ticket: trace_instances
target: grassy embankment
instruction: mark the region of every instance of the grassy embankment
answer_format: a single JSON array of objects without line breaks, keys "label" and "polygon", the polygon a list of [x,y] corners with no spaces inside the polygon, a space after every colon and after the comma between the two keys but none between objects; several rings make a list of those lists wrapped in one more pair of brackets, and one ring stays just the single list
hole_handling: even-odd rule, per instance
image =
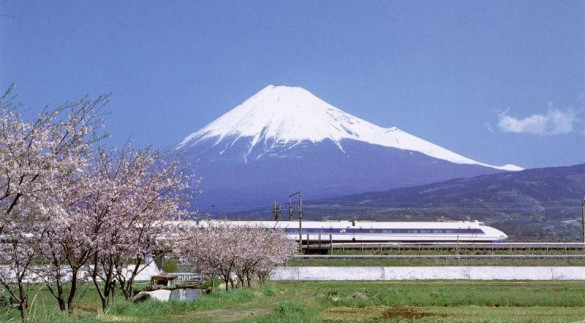
[{"label": "grassy embankment", "polygon": [[[174,302],[162,303],[153,301],[137,304],[118,299],[107,313],[97,315],[98,302],[89,290],[72,316],[60,314],[49,295],[41,290],[31,311],[31,320],[36,321],[68,322],[89,321],[248,321],[268,322],[325,321],[331,322],[344,321],[447,321],[474,322],[529,321],[575,321],[585,319],[585,284],[577,282],[436,282],[272,282],[260,288],[214,293],[203,297],[194,302]],[[0,316],[1,321],[19,320],[15,310],[2,309]]]}]

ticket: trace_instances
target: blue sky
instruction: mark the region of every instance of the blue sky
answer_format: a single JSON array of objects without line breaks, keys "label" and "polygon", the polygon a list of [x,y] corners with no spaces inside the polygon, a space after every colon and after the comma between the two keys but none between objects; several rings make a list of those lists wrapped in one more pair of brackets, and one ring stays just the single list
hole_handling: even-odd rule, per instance
[{"label": "blue sky", "polygon": [[0,1],[0,88],[15,83],[19,100],[34,113],[48,104],[57,105],[83,97],[111,93],[111,101],[108,105],[107,130],[112,136],[111,145],[122,145],[131,136],[139,144],[167,149],[180,142],[182,138],[223,114],[268,84],[300,86],[339,108],[381,126],[394,126],[471,158],[491,164],[513,163],[528,168],[585,163],[585,1],[265,1]]}]

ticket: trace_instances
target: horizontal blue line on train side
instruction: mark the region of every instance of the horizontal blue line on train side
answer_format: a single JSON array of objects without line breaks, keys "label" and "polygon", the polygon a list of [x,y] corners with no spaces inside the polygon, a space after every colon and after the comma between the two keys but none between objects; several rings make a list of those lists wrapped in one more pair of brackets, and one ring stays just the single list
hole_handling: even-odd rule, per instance
[{"label": "horizontal blue line on train side", "polygon": [[[301,234],[485,234],[481,229],[474,228],[450,229],[393,229],[371,228],[302,228]],[[285,228],[284,232],[288,234],[299,234],[299,228]]]}]

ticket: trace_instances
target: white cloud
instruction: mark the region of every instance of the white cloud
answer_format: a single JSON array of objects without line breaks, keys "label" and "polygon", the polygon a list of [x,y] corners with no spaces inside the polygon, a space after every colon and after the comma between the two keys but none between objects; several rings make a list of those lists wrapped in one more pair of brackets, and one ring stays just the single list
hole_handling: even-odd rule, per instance
[{"label": "white cloud", "polygon": [[499,115],[499,120],[498,125],[501,130],[505,132],[520,133],[526,133],[540,135],[553,135],[570,133],[574,131],[574,124],[578,122],[576,115],[573,111],[564,112],[556,109],[550,109],[547,114],[535,114],[522,119],[520,119],[510,116],[505,112]]}]

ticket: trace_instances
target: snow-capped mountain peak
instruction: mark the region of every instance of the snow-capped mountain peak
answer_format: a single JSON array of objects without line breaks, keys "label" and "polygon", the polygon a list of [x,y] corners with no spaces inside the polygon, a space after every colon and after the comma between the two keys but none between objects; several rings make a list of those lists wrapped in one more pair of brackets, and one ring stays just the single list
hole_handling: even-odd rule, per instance
[{"label": "snow-capped mountain peak", "polygon": [[201,129],[188,136],[178,145],[177,149],[195,145],[201,141],[212,140],[219,144],[225,138],[250,138],[250,152],[258,143],[270,140],[273,144],[280,145],[305,141],[320,142],[327,139],[333,141],[343,152],[343,140],[354,140],[382,146],[419,152],[435,158],[459,164],[473,164],[505,170],[521,170],[522,168],[512,165],[506,165],[500,167],[484,164],[460,155],[405,132],[395,127],[383,128],[347,113],[327,103],[303,88],[297,87],[277,86],[269,85],[230,111]]},{"label": "snow-capped mountain peak", "polygon": [[276,142],[283,143],[308,140],[314,142],[330,139],[337,142],[344,138],[354,138],[360,134],[354,132],[362,125],[371,128],[378,128],[371,124],[340,110],[320,99],[304,89],[297,87],[274,86],[269,85],[241,104],[200,130],[187,137],[179,146],[183,146],[194,139],[199,140],[206,138],[216,138],[220,140],[228,136],[255,137],[259,139],[272,139]]}]

